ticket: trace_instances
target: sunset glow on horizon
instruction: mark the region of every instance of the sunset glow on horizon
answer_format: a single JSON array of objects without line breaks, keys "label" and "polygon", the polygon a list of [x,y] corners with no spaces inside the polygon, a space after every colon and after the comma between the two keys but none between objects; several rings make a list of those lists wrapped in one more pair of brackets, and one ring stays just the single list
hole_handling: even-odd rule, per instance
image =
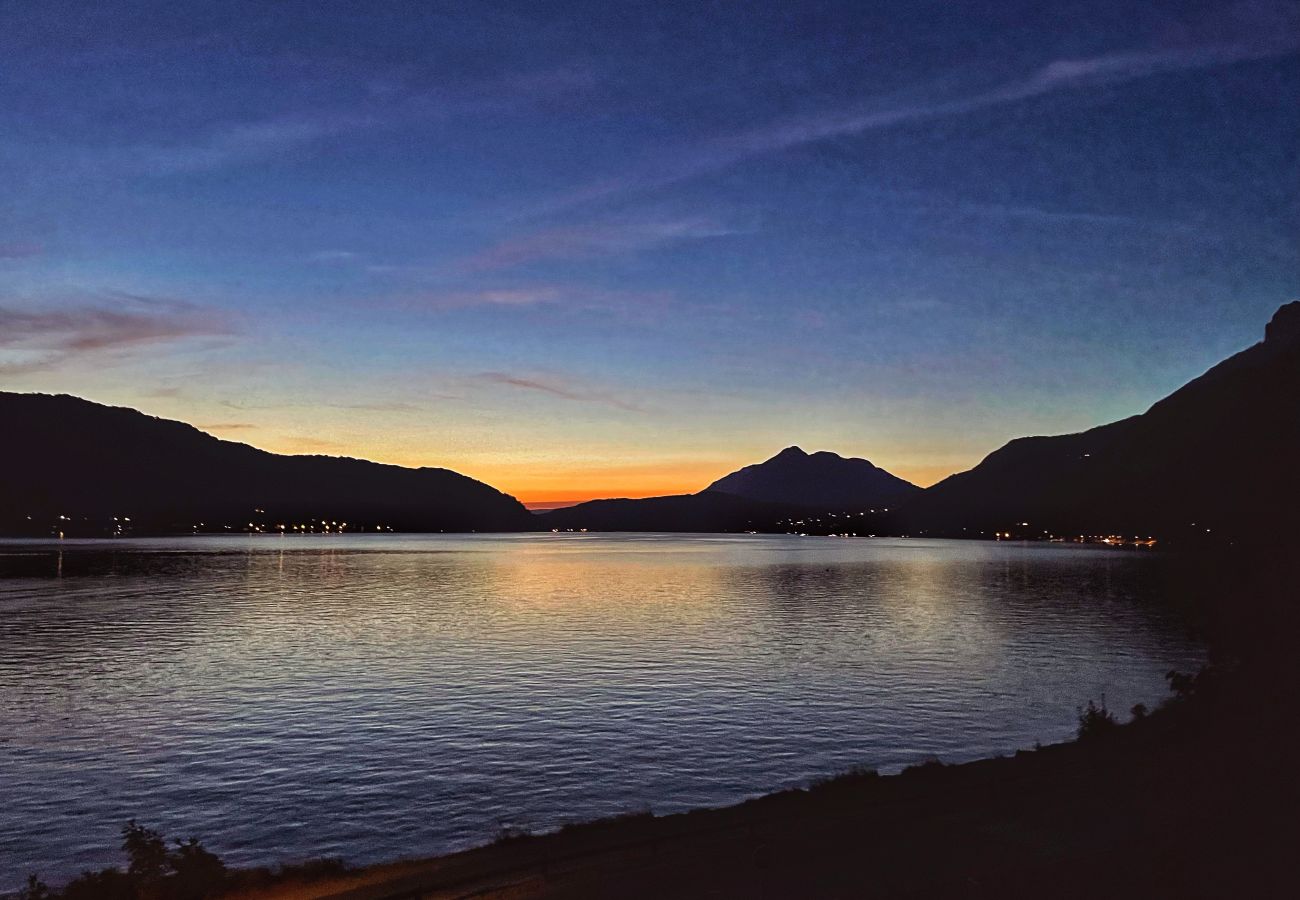
[{"label": "sunset glow on horizon", "polygon": [[1084,11],[1030,3],[977,6],[951,17],[914,3],[732,7],[507,4],[499,11],[390,6],[355,15],[347,6],[177,3],[164,7],[48,2],[8,10],[0,44],[0,174],[7,188],[0,225],[0,390],[66,393],[191,423],[220,437],[283,453],[316,453],[451,468],[535,504],[690,492],[792,444],[861,457],[923,487],[971,466],[1014,436],[1072,432],[1137,413],[1225,356],[1259,340],[1259,322],[1300,291],[1293,148],[1300,143],[1300,116],[1281,85],[1297,76],[1300,21],[1290,4],[1092,4]]},{"label": "sunset glow on horizon", "polygon": [[[516,497],[528,507],[537,509],[554,508],[602,498],[635,498],[696,493],[727,473],[770,457],[785,447],[774,445],[736,451],[728,455],[703,453],[694,458],[657,459],[641,464],[620,462],[636,456],[633,448],[617,451],[614,464],[597,457],[576,460],[567,457],[539,462],[531,453],[516,459],[485,459],[476,454],[453,460],[398,451],[384,445],[343,450],[344,444],[309,438],[288,437],[260,442],[259,428],[216,422],[191,424],[222,439],[247,443],[275,453],[345,455],[409,467],[430,466],[447,468],[478,479]],[[917,468],[900,461],[893,468],[877,460],[873,461],[919,486],[928,486],[957,470],[948,466]],[[809,451],[828,449],[846,456],[858,455],[844,448],[807,445]]]}]

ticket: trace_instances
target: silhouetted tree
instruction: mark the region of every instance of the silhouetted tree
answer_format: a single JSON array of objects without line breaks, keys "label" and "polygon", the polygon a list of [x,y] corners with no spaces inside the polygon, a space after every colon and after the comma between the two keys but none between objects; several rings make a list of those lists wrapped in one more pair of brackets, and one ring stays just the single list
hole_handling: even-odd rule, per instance
[{"label": "silhouetted tree", "polygon": [[1117,727],[1118,723],[1115,716],[1106,708],[1104,696],[1100,705],[1089,699],[1086,708],[1080,708],[1078,712],[1078,727],[1077,736],[1079,740],[1091,739],[1108,732]]},{"label": "silhouetted tree", "polygon": [[150,885],[162,879],[167,873],[169,866],[165,839],[161,833],[138,824],[131,819],[122,829],[123,840],[122,847],[128,858],[128,874],[142,887]]},{"label": "silhouetted tree", "polygon": [[196,900],[215,895],[226,878],[226,867],[216,855],[202,847],[197,838],[192,837],[184,843],[177,838],[176,849],[168,856],[168,863],[175,875],[167,895],[178,900]]}]

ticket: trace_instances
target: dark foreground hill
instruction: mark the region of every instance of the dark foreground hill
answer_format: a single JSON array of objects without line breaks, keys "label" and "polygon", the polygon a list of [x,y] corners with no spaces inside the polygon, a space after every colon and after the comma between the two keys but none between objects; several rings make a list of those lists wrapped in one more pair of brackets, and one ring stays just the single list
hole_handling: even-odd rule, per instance
[{"label": "dark foreground hill", "polygon": [[188,530],[201,521],[207,530],[250,523],[301,523],[319,519],[406,531],[522,530],[534,526],[531,517],[517,500],[467,476],[439,468],[412,469],[348,458],[279,455],[212,437],[185,423],[151,417],[130,409],[105,406],[73,397],[0,392],[0,417],[6,437],[0,447],[0,531],[45,533],[65,515],[69,533],[101,533],[114,519],[130,518],[132,532]]},{"label": "dark foreground hill", "polygon": [[705,491],[727,493],[753,500],[819,509],[861,509],[892,506],[922,492],[920,488],[860,458],[846,458],[825,450],[809,454],[797,446],[790,446],[765,462],[747,466],[712,483]]},{"label": "dark foreground hill", "polygon": [[912,532],[964,534],[1010,528],[1028,534],[1117,532],[1151,534],[1222,533],[1244,537],[1284,529],[1295,530],[1295,511],[1300,489],[1300,303],[1283,305],[1266,328],[1265,340],[1225,360],[1139,415],[1077,434],[1016,439],[993,453],[972,470],[952,476],[927,490],[904,507],[904,524]]}]

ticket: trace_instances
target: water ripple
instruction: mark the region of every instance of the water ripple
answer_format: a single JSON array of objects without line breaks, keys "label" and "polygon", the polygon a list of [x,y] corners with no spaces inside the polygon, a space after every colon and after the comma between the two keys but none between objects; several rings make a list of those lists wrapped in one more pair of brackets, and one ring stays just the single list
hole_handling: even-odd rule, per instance
[{"label": "water ripple", "polygon": [[174,834],[196,834],[232,864],[255,864],[333,854],[358,862],[456,849],[489,839],[505,824],[538,829],[633,810],[669,811],[731,802],[861,765],[893,769],[933,756],[956,761],[1064,738],[1072,731],[1076,706],[1103,694],[1115,710],[1164,695],[1163,672],[1197,666],[1202,652],[1162,608],[1146,602],[1158,588],[1160,560],[1146,555],[1074,548],[959,542],[700,536],[490,536],[235,538],[0,545],[0,890],[37,870],[54,879],[117,862],[117,827],[131,816]]}]

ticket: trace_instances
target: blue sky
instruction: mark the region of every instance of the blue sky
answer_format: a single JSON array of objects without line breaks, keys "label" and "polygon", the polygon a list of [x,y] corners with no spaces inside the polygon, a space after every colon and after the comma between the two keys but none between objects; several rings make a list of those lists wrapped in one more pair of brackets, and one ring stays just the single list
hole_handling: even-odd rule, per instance
[{"label": "blue sky", "polygon": [[461,470],[534,502],[690,490],[792,443],[864,456],[922,484],[967,467],[1012,436],[1076,430],[1137,412],[1227,354],[1257,340],[1271,311],[1300,294],[1300,16],[1294,3],[327,4],[0,3],[0,388],[68,392],[192,422],[219,435],[279,451],[342,454]]}]

